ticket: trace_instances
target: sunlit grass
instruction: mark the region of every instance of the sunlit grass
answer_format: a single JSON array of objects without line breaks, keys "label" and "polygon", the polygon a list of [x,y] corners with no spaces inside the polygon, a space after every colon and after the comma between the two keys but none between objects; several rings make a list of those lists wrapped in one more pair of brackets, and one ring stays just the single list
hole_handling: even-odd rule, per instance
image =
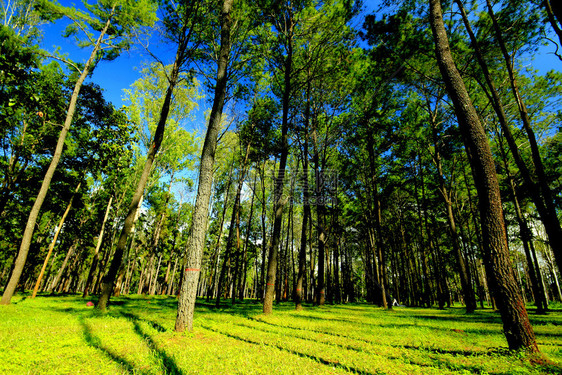
[{"label": "sunlit grass", "polygon": [[277,305],[273,315],[261,315],[261,305],[251,302],[240,303],[233,307],[216,309],[202,302],[197,307],[193,334],[180,334],[173,332],[176,310],[176,298],[139,296],[114,298],[108,314],[99,314],[79,296],[62,297],[14,298],[14,304],[0,307],[0,374],[114,374],[118,373],[157,374],[326,374],[353,373],[376,374],[521,374],[562,373],[562,351],[562,310],[554,310],[547,315],[531,315],[540,348],[545,357],[537,364],[521,353],[510,353],[507,349],[498,314],[490,310],[480,310],[468,316],[461,307],[444,310],[399,307],[389,311],[371,305],[353,304],[318,307],[306,306],[303,311],[297,313],[289,302]]}]

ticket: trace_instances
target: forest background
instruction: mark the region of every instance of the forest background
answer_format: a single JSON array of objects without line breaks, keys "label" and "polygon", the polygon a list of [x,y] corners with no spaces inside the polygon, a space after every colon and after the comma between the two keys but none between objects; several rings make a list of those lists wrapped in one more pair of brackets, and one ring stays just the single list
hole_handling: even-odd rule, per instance
[{"label": "forest background", "polygon": [[[514,326],[526,326],[524,308],[505,306],[532,300],[540,314],[548,310],[552,300],[562,301],[559,278],[562,261],[560,219],[561,192],[560,107],[560,13],[550,2],[451,2],[442,9],[451,55],[462,78],[493,161],[493,172],[478,172],[481,148],[470,143],[471,121],[462,117],[452,78],[447,78],[446,57],[440,56],[437,2],[415,2],[382,2],[365,10],[363,4],[350,1],[223,1],[137,2],[108,0],[73,8],[46,1],[3,1],[2,54],[2,178],[0,190],[0,283],[5,286],[2,304],[9,303],[15,290],[54,293],[100,294],[98,308],[105,310],[113,294],[179,294],[176,330],[191,329],[195,296],[234,303],[249,297],[263,302],[265,314],[272,312],[272,301],[331,303],[366,301],[390,308],[393,301],[410,306],[451,306],[461,301],[469,313],[478,308],[499,307],[510,347],[536,347],[532,339],[508,337]],[[141,77],[124,91],[124,106],[116,109],[103,90],[127,78],[135,64]],[[497,180],[501,222],[492,222],[484,193],[495,188],[485,179]],[[142,51],[142,65],[136,57],[116,64],[133,45]],[[531,57],[545,53],[552,58],[537,71]],[[64,28],[59,50],[52,49],[53,35]],[[85,56],[68,47],[68,38],[84,48]],[[106,79],[108,69],[119,78]],[[494,248],[496,238],[507,246]]]}]

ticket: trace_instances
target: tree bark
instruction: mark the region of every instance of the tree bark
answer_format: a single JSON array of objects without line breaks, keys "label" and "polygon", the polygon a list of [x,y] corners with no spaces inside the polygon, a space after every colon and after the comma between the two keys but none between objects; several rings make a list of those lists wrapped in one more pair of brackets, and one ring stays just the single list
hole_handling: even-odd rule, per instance
[{"label": "tree bark", "polygon": [[[298,261],[298,269],[297,282],[295,292],[295,309],[298,311],[302,310],[303,292],[303,282],[306,270],[306,253],[308,240],[307,237],[308,222],[311,218],[310,199],[308,180],[309,167],[308,158],[308,124],[306,124],[303,154],[303,216],[301,232],[301,238]],[[307,117],[307,123],[308,121],[308,116],[304,116]]]},{"label": "tree bark", "polygon": [[486,134],[460,74],[456,66],[451,53],[443,21],[440,0],[430,0],[430,21],[435,44],[435,52],[440,71],[445,81],[446,87],[453,104],[463,139],[471,164],[473,175],[478,192],[484,245],[484,258],[494,272],[493,279],[495,285],[496,297],[503,323],[504,332],[510,349],[515,350],[524,349],[530,352],[539,352],[533,329],[530,324],[526,309],[515,280],[510,260],[498,181],[496,175],[494,162]]},{"label": "tree bark", "polygon": [[231,12],[233,0],[224,0],[222,7],[220,47],[214,98],[207,131],[203,147],[200,165],[199,182],[192,222],[192,231],[188,241],[187,265],[182,277],[182,284],[178,302],[178,308],[175,325],[175,332],[193,331],[193,317],[205,237],[208,221],[208,215],[213,176],[213,170],[217,140],[226,94],[228,78],[227,70],[230,56],[231,44],[231,27],[233,23]]}]

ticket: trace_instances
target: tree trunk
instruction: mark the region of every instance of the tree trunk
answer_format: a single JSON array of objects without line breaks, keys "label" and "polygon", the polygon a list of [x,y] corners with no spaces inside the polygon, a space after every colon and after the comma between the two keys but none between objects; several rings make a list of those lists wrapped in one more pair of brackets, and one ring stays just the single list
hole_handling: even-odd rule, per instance
[{"label": "tree trunk", "polygon": [[470,25],[467,15],[460,1],[456,0],[473,47],[478,61],[483,73],[489,93],[485,90],[494,109],[511,152],[524,180],[527,189],[537,209],[553,248],[559,269],[562,269],[562,229],[558,220],[551,192],[547,180],[535,136],[531,126],[526,107],[520,95],[511,60],[504,43],[502,35],[490,5],[489,10],[496,32],[496,36],[506,63],[513,94],[516,99],[521,118],[530,143],[533,163],[536,171],[536,182],[520,153],[519,149],[508,125],[508,121],[502,105],[501,100],[493,82],[487,65],[484,59],[479,45]]},{"label": "tree trunk", "polygon": [[[419,161],[420,186],[421,194],[421,203],[418,204],[419,208],[418,213],[420,220],[420,235],[422,236],[422,246],[424,247],[422,251],[423,256],[424,268],[426,275],[425,287],[427,288],[426,296],[429,308],[433,305],[435,298],[434,288],[430,285],[432,281],[431,277],[430,262],[434,265],[433,270],[434,274],[438,273],[434,256],[435,256],[433,239],[430,233],[427,217],[427,200],[425,186],[424,170],[422,157],[420,153],[418,153]],[[428,250],[426,251],[425,245],[423,243],[427,243]],[[439,276],[435,278],[439,279]],[[436,284],[438,285],[438,280]]]},{"label": "tree trunk", "polygon": [[162,256],[162,254],[159,254],[159,257],[157,266],[154,273],[154,276],[150,282],[149,289],[149,295],[153,295],[156,293],[157,283],[159,273],[161,264]]},{"label": "tree trunk", "polygon": [[471,164],[474,179],[478,193],[481,216],[484,246],[484,258],[494,272],[493,279],[495,285],[496,297],[499,306],[506,338],[510,349],[514,350],[525,349],[530,352],[539,352],[533,329],[530,324],[526,309],[516,283],[510,261],[501,200],[494,162],[488,140],[461,76],[452,57],[442,17],[441,5],[439,0],[430,0],[430,21],[435,43],[435,50],[438,64],[450,97],[453,102],[461,133]]},{"label": "tree trunk", "polygon": [[230,188],[232,184],[232,175],[234,163],[234,158],[229,171],[228,179],[220,222],[219,223],[219,231],[218,233],[214,251],[212,256],[211,263],[209,279],[207,291],[207,302],[210,300],[211,296],[214,292],[214,288],[216,283],[217,277],[216,275],[218,271],[220,250],[222,239],[224,222],[226,213],[228,207],[228,203],[230,194]]},{"label": "tree trunk", "polygon": [[311,217],[310,201],[308,179],[309,168],[308,161],[308,129],[306,126],[305,130],[305,134],[303,156],[303,216],[301,232],[301,240],[298,261],[298,272],[295,297],[295,307],[297,311],[302,310],[303,290],[303,281],[306,270],[306,262],[307,238],[308,222]]},{"label": "tree trunk", "polygon": [[33,205],[28,218],[17,257],[15,261],[13,272],[3,294],[0,304],[5,305],[9,304],[19,282],[27,257],[37,219],[46,196],[55,171],[63,152],[64,142],[68,133],[73,120],[79,93],[82,85],[94,64],[103,39],[110,26],[113,15],[114,8],[113,7],[111,15],[106,22],[86,63],[75,85],[71,97],[64,124],[59,135],[54,153],[41,185],[39,192]]},{"label": "tree trunk", "polygon": [[502,34],[496,19],[491,2],[487,0],[488,12],[492,20],[497,39],[502,51],[506,65],[513,94],[515,98],[523,124],[523,128],[527,134],[531,151],[532,161],[536,172],[537,184],[544,200],[545,212],[540,215],[548,235],[550,244],[554,254],[559,269],[562,273],[562,228],[557,216],[556,207],[548,181],[545,170],[539,150],[537,140],[531,125],[531,121],[529,117],[527,109],[520,92],[513,68],[513,63],[505,45]]},{"label": "tree trunk", "polygon": [[554,263],[550,254],[550,252],[547,248],[544,253],[549,267],[549,270],[554,280],[554,287],[556,295],[557,295],[558,301],[562,302],[562,291],[560,287],[559,281]]},{"label": "tree trunk", "polygon": [[512,197],[515,208],[516,217],[520,230],[521,237],[527,262],[527,267],[536,307],[537,307],[537,314],[544,314],[548,308],[548,304],[541,285],[539,282],[540,272],[538,268],[538,264],[535,265],[531,253],[530,247],[532,244],[532,239],[531,232],[527,225],[526,221],[521,210],[513,176],[511,175],[507,161],[507,156],[503,151],[501,144],[500,146],[505,170],[509,184]]},{"label": "tree trunk", "polygon": [[245,298],[244,290],[246,286],[247,278],[247,268],[248,264],[247,259],[247,253],[248,245],[250,241],[251,233],[251,225],[253,217],[256,186],[257,177],[255,174],[254,178],[252,192],[252,196],[250,204],[250,209],[244,244],[243,252],[244,260],[243,278],[241,280],[241,284],[239,287],[239,299],[242,300]]},{"label": "tree trunk", "polygon": [[[218,290],[216,302],[216,307],[220,306],[221,291],[224,281],[225,269],[227,262],[234,262],[235,264],[233,268],[234,272],[233,276],[232,285],[233,291],[232,296],[232,304],[234,304],[236,294],[234,290],[235,289],[236,277],[238,273],[238,259],[240,250],[239,231],[240,217],[241,195],[247,169],[247,161],[248,163],[251,147],[251,142],[248,142],[246,147],[245,154],[239,173],[234,204],[231,216],[229,231],[227,239],[224,262],[219,279],[218,286]],[[236,237],[236,247],[235,244],[235,235]]]},{"label": "tree trunk", "polygon": [[77,246],[79,240],[76,238],[72,244],[69,248],[61,266],[55,277],[52,282],[49,286],[47,290],[49,292],[54,292],[56,289],[60,281],[65,270],[69,260],[74,253],[75,250]]},{"label": "tree trunk", "polygon": [[81,181],[77,186],[74,193],[70,199],[68,204],[64,212],[56,229],[54,234],[53,239],[50,245],[41,270],[34,287],[31,298],[35,298],[41,283],[48,261],[53,250],[56,244],[56,242],[61,231],[67,216],[71,209],[73,201],[81,186]]},{"label": "tree trunk", "polygon": [[313,157],[315,177],[315,195],[317,223],[316,223],[318,234],[318,270],[316,294],[316,304],[320,306],[324,305],[325,301],[325,263],[326,241],[325,218],[325,206],[323,201],[321,184],[323,180],[322,171],[320,170],[319,151],[318,139],[316,123],[316,119],[312,118],[312,137],[314,153]]},{"label": "tree trunk", "polygon": [[286,165],[289,150],[288,139],[290,96],[292,90],[291,81],[293,57],[293,35],[294,21],[292,11],[286,24],[287,29],[286,32],[287,52],[284,63],[284,85],[282,103],[281,152],[280,157],[278,174],[275,180],[274,193],[274,215],[273,232],[269,252],[269,258],[263,306],[263,313],[267,315],[272,313],[275,290],[276,276],[278,259],[278,250],[280,243],[281,230],[283,211],[285,200],[283,196],[283,191]]},{"label": "tree trunk", "polygon": [[220,47],[214,99],[201,157],[198,189],[195,206],[193,211],[192,230],[188,243],[187,266],[183,273],[181,289],[178,301],[178,308],[175,326],[175,332],[182,332],[186,329],[191,332],[193,328],[193,316],[205,237],[208,221],[208,215],[213,176],[213,170],[217,140],[225,100],[228,78],[227,71],[231,46],[231,28],[233,21],[231,17],[231,11],[233,0],[224,0],[222,7]]},{"label": "tree trunk", "polygon": [[445,204],[451,242],[456,260],[457,269],[460,277],[461,286],[467,313],[473,313],[476,308],[476,302],[472,282],[465,258],[463,256],[461,248],[459,243],[458,236],[451,198],[451,194],[446,187],[439,148],[439,141],[437,131],[437,117],[438,109],[431,110],[429,99],[427,99],[427,110],[431,119],[432,132],[434,147],[434,152],[432,156],[437,169],[439,185],[439,192]]},{"label": "tree trunk", "polygon": [[167,295],[171,295],[173,291],[173,285],[175,281],[175,276],[178,262],[177,257],[174,262],[174,265],[171,278],[171,282],[169,283],[167,291]]},{"label": "tree trunk", "polygon": [[372,214],[374,217],[374,227],[375,233],[372,233],[373,240],[371,246],[376,252],[376,260],[375,264],[377,277],[378,282],[380,286],[380,304],[384,309],[393,308],[391,303],[389,307],[386,294],[387,294],[387,279],[383,246],[383,236],[382,223],[381,204],[378,189],[378,175],[375,163],[374,140],[370,133],[367,143],[369,158],[370,177],[369,179],[371,192],[370,196],[372,200]]},{"label": "tree trunk", "polygon": [[86,282],[83,293],[83,297],[86,297],[88,295],[90,286],[94,277],[94,273],[98,263],[99,253],[101,246],[103,238],[105,225],[107,221],[113,198],[112,195],[109,200],[107,205],[106,210],[96,245],[89,273]]},{"label": "tree trunk", "polygon": [[164,135],[164,131],[170,108],[174,89],[179,77],[179,73],[182,51],[178,49],[173,67],[171,73],[168,86],[163,104],[161,109],[160,116],[153,140],[150,145],[143,171],[139,180],[130,205],[115,251],[115,253],[108,272],[103,283],[101,295],[97,303],[96,308],[102,311],[106,310],[110,297],[113,292],[115,281],[123,260],[124,253],[127,247],[127,243],[128,237],[132,230],[146,185],[157,153],[160,147]]},{"label": "tree trunk", "polygon": [[267,217],[266,200],[265,168],[266,164],[266,160],[264,158],[263,162],[263,166],[261,170],[261,181],[262,199],[261,222],[262,236],[261,251],[262,259],[260,273],[260,283],[258,284],[259,292],[259,298],[262,303],[265,295],[265,284],[264,286],[265,278],[266,263],[267,249],[267,232],[266,221]]}]

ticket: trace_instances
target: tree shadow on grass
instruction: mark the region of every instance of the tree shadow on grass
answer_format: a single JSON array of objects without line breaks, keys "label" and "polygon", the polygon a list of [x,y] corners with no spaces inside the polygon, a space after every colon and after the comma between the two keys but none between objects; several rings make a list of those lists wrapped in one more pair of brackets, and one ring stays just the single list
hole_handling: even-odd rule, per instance
[{"label": "tree shadow on grass", "polygon": [[250,344],[260,346],[264,345],[278,349],[284,351],[302,358],[306,358],[328,366],[336,367],[344,370],[359,374],[371,375],[372,373],[363,370],[348,366],[342,364],[338,362],[329,360],[313,355],[300,352],[292,349],[286,348],[280,345],[261,342],[255,341],[245,338],[229,333],[220,331],[211,327],[203,326],[201,327],[210,331],[215,332],[230,338]]},{"label": "tree shadow on grass", "polygon": [[[381,343],[372,340],[343,333],[319,329],[316,329],[304,326],[299,327],[269,322],[255,318],[256,317],[249,317],[248,319],[255,322],[270,326],[284,329],[288,329],[296,331],[312,332],[328,336],[338,337],[374,345],[380,345]],[[257,327],[248,326],[241,323],[239,325],[261,330],[266,331]],[[315,341],[312,339],[302,337],[300,338]],[[376,327],[378,328],[383,327],[378,325]],[[398,344],[394,347],[400,347]],[[409,325],[408,327],[413,327]]]},{"label": "tree shadow on grass", "polygon": [[[133,314],[121,312],[120,315],[132,323],[134,331],[145,343],[156,357],[161,360],[165,374],[176,374],[183,375],[184,373],[176,364],[173,358],[167,355],[164,350],[160,349],[152,337],[142,329],[140,322],[143,321],[150,325],[159,332],[165,332],[166,330],[163,326],[156,322],[140,318]],[[88,345],[97,349],[112,360],[124,367],[127,371],[142,374],[147,374],[137,368],[131,363],[108,348],[102,346],[100,339],[94,335],[90,326],[85,321],[83,315],[78,319],[83,328],[84,339]]]},{"label": "tree shadow on grass", "polygon": [[[314,360],[325,365],[336,367],[355,373],[364,374],[371,374],[364,370],[342,364],[337,361],[329,360],[323,358],[284,347],[278,344],[272,344],[265,342],[255,341],[251,339],[242,337],[232,333],[221,331],[212,327],[202,326],[202,328],[215,332],[230,338],[254,345],[264,345],[279,349],[297,356]],[[438,354],[469,357],[485,357],[502,356],[509,357],[514,353],[506,349],[494,349],[480,352],[467,350],[451,350],[436,348],[419,347],[415,346],[389,345],[388,346],[411,351],[416,351],[429,352],[434,354]],[[436,358],[434,364],[419,363],[411,360],[410,364],[421,368],[444,369],[459,371],[459,369],[467,371],[471,373],[479,373],[483,370],[481,366],[477,365],[466,364],[462,365],[449,363],[445,358],[440,359]],[[559,373],[560,368],[556,364],[540,366],[542,371],[549,373]],[[344,349],[360,352],[365,351],[349,346],[339,346]],[[401,362],[402,357],[390,356],[386,355],[385,358]],[[316,341],[310,338],[297,337],[300,339]],[[259,328],[242,325],[247,328],[257,329]],[[507,375],[511,373],[498,373],[498,375]],[[262,330],[264,333],[269,331]],[[323,342],[323,344],[331,344]]]},{"label": "tree shadow on grass", "polygon": [[[343,333],[319,329],[315,329],[304,326],[298,327],[288,325],[269,322],[253,317],[249,317],[248,320],[274,327],[299,331],[313,332],[329,336],[339,337],[356,341],[362,342],[373,345],[379,345],[382,343],[371,340]],[[468,356],[487,356],[493,354],[493,351],[453,350],[405,345],[395,344],[385,344],[385,345],[396,348],[404,348],[410,350],[423,350],[435,353]],[[377,325],[369,324],[378,328],[401,328],[413,328],[420,327],[443,331],[447,333],[463,334],[467,333],[464,331],[455,331],[447,328],[428,326],[424,325],[420,326],[412,325],[390,324],[381,324]],[[261,330],[267,332],[266,330],[240,323],[238,325]],[[314,341],[315,340],[311,339],[301,337],[301,338]],[[479,331],[475,333],[481,333]],[[501,332],[495,332],[499,334]]]},{"label": "tree shadow on grass", "polygon": [[135,368],[134,364],[131,363],[124,358],[115,353],[111,350],[102,346],[100,339],[94,335],[91,328],[85,321],[83,316],[79,317],[79,321],[83,329],[83,335],[87,345],[96,349],[103,353],[107,357],[126,369],[128,372],[132,372],[142,374],[148,374],[139,369]]},{"label": "tree shadow on grass", "polygon": [[365,325],[365,323],[358,320],[337,318],[323,317],[322,317],[314,315],[304,312],[298,312],[300,313],[294,315],[293,317],[295,318],[309,320],[317,320],[327,322],[341,322],[345,323],[356,324]]},{"label": "tree shadow on grass", "polygon": [[413,316],[409,316],[406,318],[410,319],[415,318],[423,320],[440,321],[448,322],[449,321],[459,322],[476,323],[484,323],[489,324],[493,323],[500,324],[502,323],[500,315],[481,315],[474,313],[472,314],[465,314],[461,315],[457,314],[451,315],[427,315],[417,314]]},{"label": "tree shadow on grass", "polygon": [[151,326],[156,330],[161,333],[167,331],[167,329],[159,323],[148,319],[139,317],[133,313],[121,312],[120,311],[119,315],[126,318],[127,319],[134,323],[138,323],[139,321],[143,321]]},{"label": "tree shadow on grass", "polygon": [[25,301],[28,297],[26,294],[22,299],[18,301],[12,302],[15,306],[16,305]]},{"label": "tree shadow on grass", "polygon": [[[249,320],[265,324],[270,326],[298,331],[302,331],[318,333],[328,336],[333,336],[364,343],[372,345],[382,345],[400,349],[414,350],[418,351],[420,350],[430,352],[437,354],[447,354],[461,356],[487,356],[495,354],[495,351],[458,350],[454,350],[429,347],[408,345],[386,344],[363,338],[338,333],[319,330],[281,325],[250,318]],[[321,342],[324,344],[342,347],[348,350],[359,352],[363,352],[364,350],[351,345],[343,346],[339,344],[326,342]],[[279,332],[249,325],[243,323],[239,323],[236,325],[243,327],[258,330],[264,332],[282,334]],[[317,341],[315,338],[294,335],[290,335],[300,339],[311,341]]]},{"label": "tree shadow on grass", "polygon": [[[432,330],[448,332],[452,332],[451,328],[434,325],[427,321],[426,324],[420,324],[420,320],[410,318],[413,323],[385,323],[381,322],[377,323],[367,323],[357,320],[334,318],[324,318],[304,313],[292,315],[292,318],[303,320],[314,320],[324,322],[339,322],[357,326],[375,329],[388,328],[412,329],[425,328]],[[475,328],[473,329],[467,329],[463,331],[467,332],[481,334],[492,334],[501,333],[500,330],[492,328]],[[251,319],[262,322],[262,320],[249,317]]]},{"label": "tree shadow on grass", "polygon": [[[358,345],[344,344],[331,342],[330,340],[326,341],[320,340],[317,338],[311,337],[307,337],[303,335],[299,335],[298,332],[293,332],[292,334],[280,332],[264,327],[257,327],[242,323],[236,323],[237,326],[262,332],[269,334],[275,334],[293,338],[312,342],[343,349],[359,353],[365,353],[365,348]],[[352,340],[363,344],[378,345],[382,345],[373,341],[337,334],[315,330],[297,329],[290,327],[277,326],[272,324],[272,326],[294,329],[298,331],[304,331],[324,334],[327,336],[334,336],[341,337],[347,340]],[[371,354],[376,354],[374,350],[368,350]],[[388,357],[386,358],[395,359],[399,359],[395,357]]]},{"label": "tree shadow on grass", "polygon": [[167,330],[158,323],[145,319],[140,318],[131,313],[123,313],[122,311],[121,315],[133,323],[134,330],[137,335],[143,339],[146,344],[151,350],[162,362],[166,374],[184,374],[184,372],[178,367],[173,358],[167,355],[165,351],[159,348],[157,344],[151,336],[143,330],[140,324],[141,321],[145,322],[150,325],[159,332],[164,332]]},{"label": "tree shadow on grass", "polygon": [[[261,303],[255,299],[236,300],[234,306],[231,302],[231,299],[224,299],[218,308],[222,312],[245,317],[256,315],[263,313],[263,307]],[[295,304],[291,302],[279,302],[281,303],[276,303],[274,308],[276,312],[295,311]],[[215,302],[209,303],[197,300],[196,307],[202,306],[212,309],[217,309]],[[313,305],[306,303],[303,305],[308,308]]]}]

